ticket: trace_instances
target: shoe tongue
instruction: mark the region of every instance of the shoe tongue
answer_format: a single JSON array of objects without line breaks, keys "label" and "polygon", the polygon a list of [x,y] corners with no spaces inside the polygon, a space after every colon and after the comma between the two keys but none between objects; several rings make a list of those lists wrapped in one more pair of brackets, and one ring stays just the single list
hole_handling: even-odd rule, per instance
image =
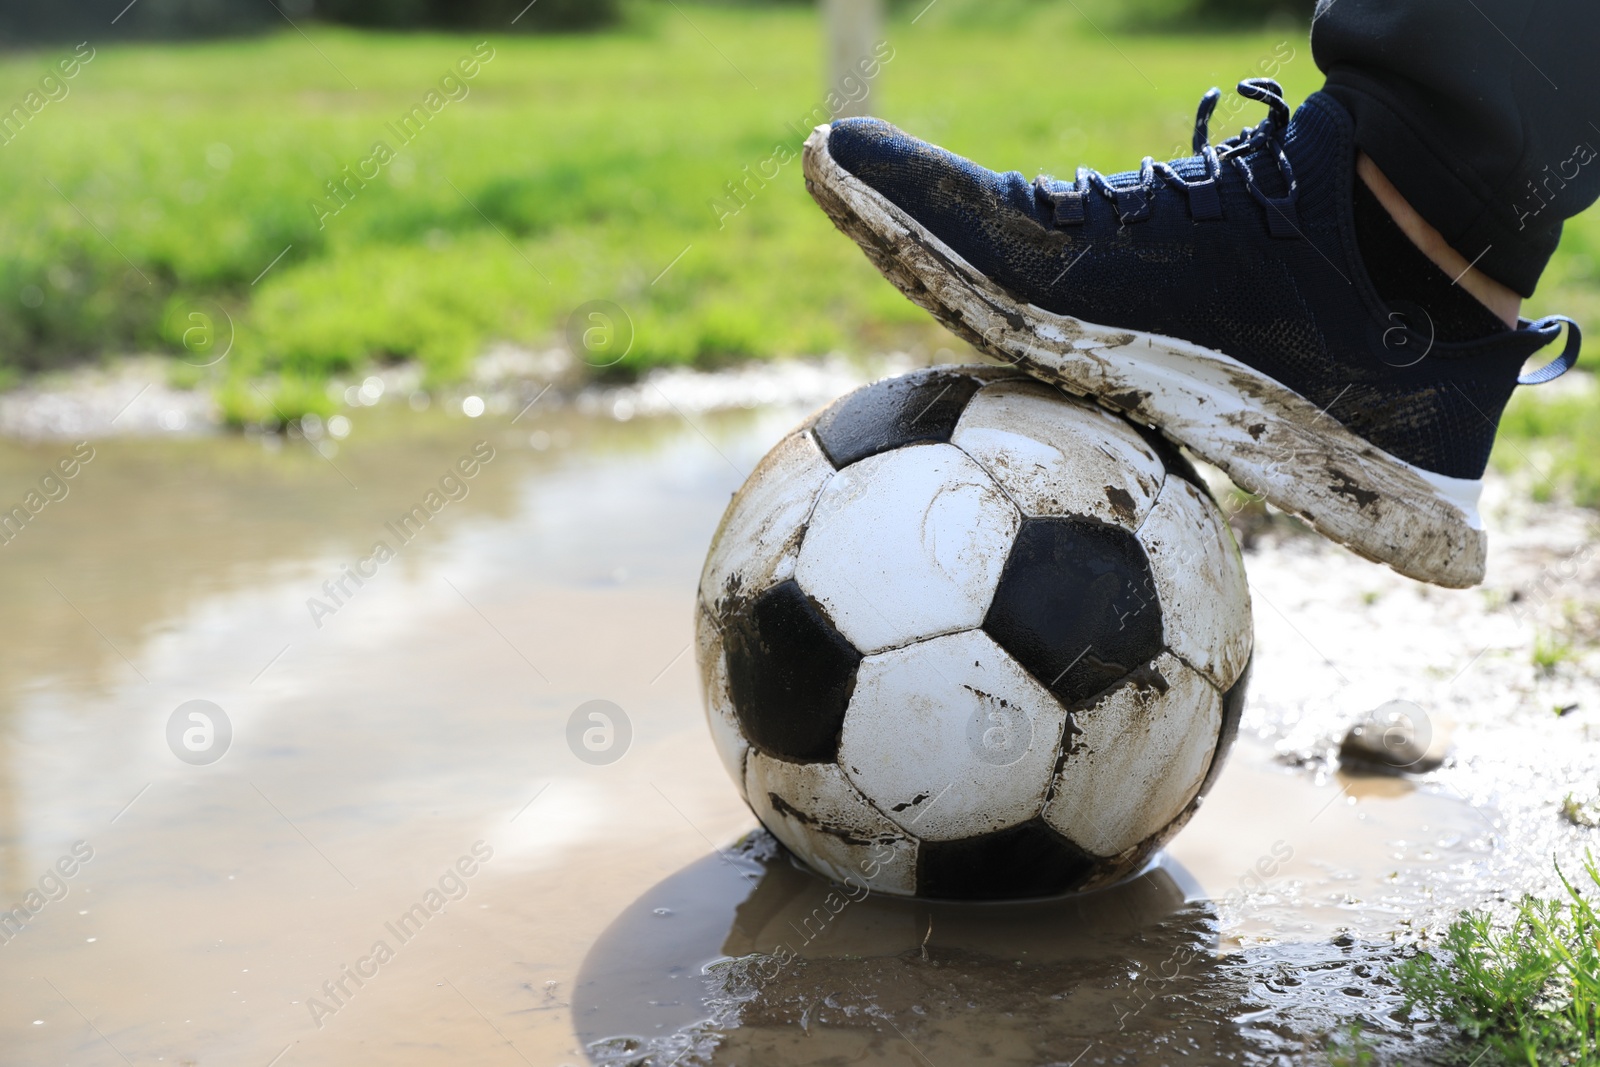
[{"label": "shoe tongue", "polygon": [[[1206,166],[1202,157],[1194,156],[1168,161],[1168,166],[1172,167],[1185,181],[1198,181],[1206,178]],[[1107,182],[1115,188],[1128,188],[1139,184],[1141,173],[1137,170],[1114,173],[1106,176]]]},{"label": "shoe tongue", "polygon": [[1248,165],[1252,179],[1256,188],[1261,194],[1270,199],[1280,199],[1288,193],[1288,185],[1283,176],[1276,149],[1270,145],[1264,145],[1256,150],[1246,154],[1243,161]]},{"label": "shoe tongue", "polygon": [[[1310,97],[1295,110],[1284,137],[1284,153],[1290,161],[1303,196],[1308,179],[1315,186],[1322,177],[1327,162],[1338,154],[1333,150],[1338,140],[1337,124],[1325,105],[1326,94],[1318,93]],[[1287,194],[1287,184],[1282,175],[1275,151],[1268,145],[1252,153],[1249,162],[1258,187],[1267,197],[1278,198]]]},{"label": "shoe tongue", "polygon": [[1123,171],[1110,174],[1105,176],[1107,183],[1115,188],[1130,188],[1139,184],[1140,176],[1139,171]]},{"label": "shoe tongue", "polygon": [[1309,182],[1315,185],[1335,176],[1328,172],[1330,166],[1335,168],[1353,166],[1352,150],[1348,143],[1352,123],[1347,111],[1325,92],[1313,93],[1295,112],[1285,138],[1285,151],[1293,165],[1297,182],[1303,186]]},{"label": "shoe tongue", "polygon": [[[1280,167],[1276,148],[1269,142],[1263,142],[1243,154],[1256,186],[1268,198],[1277,199],[1287,195],[1288,188]],[[1204,157],[1190,156],[1167,162],[1185,181],[1202,181],[1208,176]],[[1285,152],[1294,159],[1297,137],[1303,138],[1306,131],[1302,116],[1307,115],[1308,101],[1296,110],[1285,138]],[[1104,175],[1106,182],[1115,189],[1131,188],[1140,185],[1141,173],[1137,168]],[[1051,179],[1056,184],[1070,188],[1073,179]],[[1232,168],[1234,164],[1223,162],[1224,172]],[[1313,115],[1313,123],[1321,116]]]},{"label": "shoe tongue", "polygon": [[1174,160],[1169,163],[1186,181],[1195,181],[1204,180],[1208,174],[1204,158],[1197,156],[1191,156],[1180,159]]},{"label": "shoe tongue", "polygon": [[[1247,164],[1256,189],[1269,199],[1280,199],[1288,194],[1288,184],[1283,174],[1276,146],[1264,139],[1243,153],[1242,161]],[[1283,139],[1284,152],[1293,162],[1297,157],[1297,148],[1303,150],[1304,146],[1295,143],[1306,139],[1308,121],[1314,127],[1322,117],[1308,101],[1295,110]],[[1225,167],[1233,167],[1232,163],[1224,163]]]}]

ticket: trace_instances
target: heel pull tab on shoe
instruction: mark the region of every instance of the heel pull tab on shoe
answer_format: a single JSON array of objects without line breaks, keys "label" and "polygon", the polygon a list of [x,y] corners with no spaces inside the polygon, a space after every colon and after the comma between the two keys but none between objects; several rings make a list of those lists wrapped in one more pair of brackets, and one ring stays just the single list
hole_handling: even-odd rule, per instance
[{"label": "heel pull tab on shoe", "polygon": [[1550,344],[1558,335],[1560,324],[1565,323],[1567,327],[1567,342],[1561,354],[1550,362],[1517,378],[1517,385],[1536,385],[1545,383],[1561,376],[1577,362],[1581,347],[1581,331],[1577,323],[1569,317],[1558,315],[1551,315],[1529,323],[1528,328],[1537,332],[1551,331],[1549,337],[1543,344]]}]

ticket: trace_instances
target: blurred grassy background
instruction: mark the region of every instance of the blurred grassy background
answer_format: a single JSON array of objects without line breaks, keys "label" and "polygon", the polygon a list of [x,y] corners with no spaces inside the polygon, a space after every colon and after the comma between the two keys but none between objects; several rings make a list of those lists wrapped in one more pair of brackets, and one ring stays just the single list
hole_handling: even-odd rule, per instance
[{"label": "blurred grassy background", "polygon": [[[138,351],[180,352],[187,311],[215,300],[234,321],[230,356],[205,371],[174,362],[176,376],[216,390],[234,421],[272,420],[266,401],[246,383],[261,380],[286,414],[332,407],[323,382],[381,361],[418,360],[432,384],[459,380],[491,342],[558,345],[570,311],[590,299],[615,300],[633,319],[636,341],[617,373],[661,365],[952,343],[872,269],[805,196],[797,155],[810,112],[824,101],[821,26],[814,6],[636,2],[607,30],[584,34],[370,32],[309,22],[249,37],[185,43],[92,43],[96,57],[0,153],[8,209],[0,219],[0,374],[12,375]],[[1320,84],[1302,26],[1198,31],[1164,0],[1117,6],[1106,0],[941,0],[895,7],[886,35],[893,51],[864,108],[993,167],[1068,173],[1080,161],[1111,171],[1184,147],[1202,90],[1268,70],[1299,100]],[[1600,218],[1576,219],[1531,309],[1584,315],[1600,307]],[[405,148],[388,128],[485,39],[495,55]],[[380,139],[399,154],[321,228],[313,199],[334,207],[324,183],[369,156]],[[69,46],[39,46],[9,55],[0,74],[0,104],[19,101]],[[735,213],[726,189],[782,150],[791,159]],[[1229,96],[1212,128],[1219,138],[1259,118],[1259,108]]]}]

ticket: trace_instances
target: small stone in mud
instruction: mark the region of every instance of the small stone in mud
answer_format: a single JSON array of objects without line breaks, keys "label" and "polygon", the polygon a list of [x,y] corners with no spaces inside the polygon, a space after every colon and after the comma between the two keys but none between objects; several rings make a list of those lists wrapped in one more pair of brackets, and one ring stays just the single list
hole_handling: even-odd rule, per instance
[{"label": "small stone in mud", "polygon": [[1568,794],[1562,803],[1562,814],[1568,821],[1577,826],[1592,829],[1600,828],[1600,794],[1586,799],[1581,799],[1572,794]]},{"label": "small stone in mud", "polygon": [[1373,771],[1392,773],[1425,773],[1440,767],[1451,747],[1441,731],[1436,731],[1428,716],[1414,702],[1395,700],[1386,703],[1370,713],[1347,732],[1340,745],[1339,756],[1342,763]]}]

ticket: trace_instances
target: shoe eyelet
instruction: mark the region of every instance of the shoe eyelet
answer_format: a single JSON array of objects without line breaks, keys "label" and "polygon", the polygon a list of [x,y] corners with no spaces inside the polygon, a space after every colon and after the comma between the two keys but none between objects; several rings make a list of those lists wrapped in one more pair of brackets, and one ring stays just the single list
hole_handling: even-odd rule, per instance
[{"label": "shoe eyelet", "polygon": [[1056,226],[1061,227],[1082,225],[1086,220],[1086,208],[1084,195],[1075,189],[1050,194],[1054,209],[1054,222]]},{"label": "shoe eyelet", "polygon": [[1212,178],[1203,181],[1186,183],[1191,214],[1192,218],[1199,221],[1221,219],[1223,215],[1221,203],[1216,181]]},{"label": "shoe eyelet", "polygon": [[1294,199],[1288,197],[1278,199],[1261,198],[1266,210],[1269,237],[1287,240],[1302,237]]},{"label": "shoe eyelet", "polygon": [[1144,187],[1137,187],[1122,189],[1116,189],[1114,193],[1118,215],[1121,222],[1126,223],[1141,221],[1149,217],[1151,206],[1149,197]]}]

